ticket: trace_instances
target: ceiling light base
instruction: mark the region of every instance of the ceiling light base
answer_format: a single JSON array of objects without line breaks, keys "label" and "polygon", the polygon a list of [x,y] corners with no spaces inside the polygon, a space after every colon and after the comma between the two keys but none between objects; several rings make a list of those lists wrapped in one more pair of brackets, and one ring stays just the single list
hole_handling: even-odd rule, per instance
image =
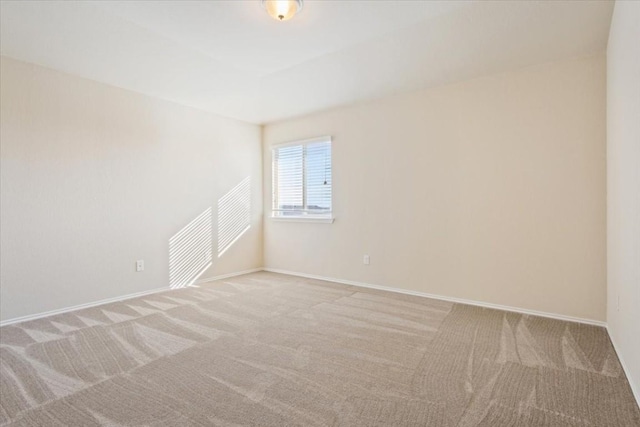
[{"label": "ceiling light base", "polygon": [[261,0],[261,5],[271,17],[279,21],[285,21],[292,18],[302,10],[303,6],[303,0]]}]

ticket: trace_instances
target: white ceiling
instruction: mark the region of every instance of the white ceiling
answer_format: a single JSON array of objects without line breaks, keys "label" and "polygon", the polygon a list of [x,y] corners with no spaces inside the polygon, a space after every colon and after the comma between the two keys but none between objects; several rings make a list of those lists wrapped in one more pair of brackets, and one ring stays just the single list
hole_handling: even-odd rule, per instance
[{"label": "white ceiling", "polygon": [[605,48],[614,3],[603,1],[353,1],[305,0],[303,11],[291,21],[277,22],[264,13],[258,0],[212,1],[2,1],[0,5],[0,52],[4,55],[249,122],[266,123],[332,107],[549,61],[600,52]]}]

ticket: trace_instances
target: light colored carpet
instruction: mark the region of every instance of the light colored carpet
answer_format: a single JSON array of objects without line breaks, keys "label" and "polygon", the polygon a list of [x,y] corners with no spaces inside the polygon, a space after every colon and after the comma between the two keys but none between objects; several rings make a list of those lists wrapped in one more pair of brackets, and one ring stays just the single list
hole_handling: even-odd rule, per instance
[{"label": "light colored carpet", "polygon": [[0,424],[15,426],[135,426],[211,426],[332,426],[640,426],[640,413],[604,328],[553,320],[270,273],[257,273],[110,304],[0,328],[1,378]]}]

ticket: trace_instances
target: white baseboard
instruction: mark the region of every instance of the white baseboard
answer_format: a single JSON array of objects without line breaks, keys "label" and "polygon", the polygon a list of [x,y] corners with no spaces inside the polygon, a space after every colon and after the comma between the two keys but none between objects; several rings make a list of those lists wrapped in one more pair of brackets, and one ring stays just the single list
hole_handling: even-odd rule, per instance
[{"label": "white baseboard", "polygon": [[[392,287],[383,286],[348,280],[270,268],[255,268],[197,280],[194,285],[228,278],[260,271],[265,271],[296,276],[361,287],[441,300],[502,310],[563,320],[599,326],[606,327],[606,322],[526,309],[483,302],[427,293]],[[49,311],[0,321],[0,327],[7,325],[45,317],[100,305],[171,290],[168,286],[141,292],[129,294]]]},{"label": "white baseboard", "polygon": [[6,320],[0,322],[0,327],[22,322],[39,319],[44,317],[56,315],[78,310],[92,307],[104,304],[121,301],[147,295],[170,290],[170,288],[167,287],[163,288],[159,288],[125,295],[91,302],[58,309],[10,319]]},{"label": "white baseboard", "polygon": [[220,275],[208,278],[204,278],[196,280],[193,285],[224,279],[241,275],[248,274],[261,271],[265,269],[261,268],[257,268],[246,270]]},{"label": "white baseboard", "polygon": [[615,340],[614,340],[613,336],[607,326],[607,331],[611,342],[615,350],[626,377],[631,389],[637,403],[640,408],[640,388],[633,382],[633,378],[630,376],[630,372],[625,361],[620,352]]},{"label": "white baseboard", "polygon": [[496,309],[523,314],[539,316],[549,318],[592,325],[606,327],[606,322],[552,313],[533,310],[478,301],[420,292],[392,287],[383,286],[348,280],[340,279],[278,269],[268,268],[262,270],[271,272],[321,280],[349,285],[398,293],[441,300],[451,302]]},{"label": "white baseboard", "polygon": [[[172,290],[168,285],[167,287],[159,288],[105,299],[49,311],[0,321],[0,327],[22,322],[39,319],[44,317],[56,315],[96,306],[109,303],[122,301],[134,298]],[[254,269],[231,273],[203,279],[201,279],[193,283],[193,285],[213,281],[264,270],[261,268]]]}]

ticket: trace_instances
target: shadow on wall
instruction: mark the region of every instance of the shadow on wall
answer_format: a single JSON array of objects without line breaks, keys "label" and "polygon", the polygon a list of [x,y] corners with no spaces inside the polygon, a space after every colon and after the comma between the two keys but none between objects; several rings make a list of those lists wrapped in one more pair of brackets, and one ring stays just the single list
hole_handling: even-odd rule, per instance
[{"label": "shadow on wall", "polygon": [[[173,236],[169,240],[169,282],[172,289],[182,288],[192,285],[213,263],[213,229],[212,207],[209,207]],[[250,177],[247,177],[218,200],[218,257],[222,256],[230,247],[242,237],[250,227]]]},{"label": "shadow on wall", "polygon": [[250,201],[250,177],[247,177],[218,200],[218,257],[221,257],[250,227],[250,214],[251,210]]},{"label": "shadow on wall", "polygon": [[181,288],[191,285],[212,263],[212,208],[209,207],[169,240],[169,264],[170,288],[174,289]]}]

